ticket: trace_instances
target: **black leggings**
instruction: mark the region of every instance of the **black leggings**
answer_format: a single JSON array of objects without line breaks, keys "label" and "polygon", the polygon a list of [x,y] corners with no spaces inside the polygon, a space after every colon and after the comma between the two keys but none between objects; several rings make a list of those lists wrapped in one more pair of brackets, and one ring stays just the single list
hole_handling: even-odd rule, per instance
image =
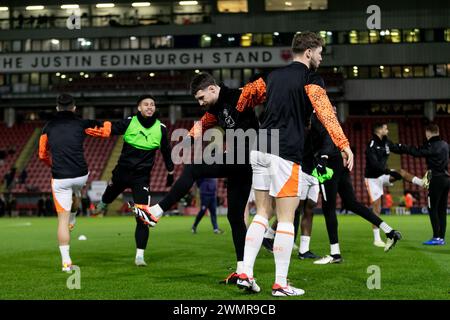
[{"label": "black leggings", "polygon": [[[149,204],[150,196],[149,188],[150,184],[150,174],[147,172],[140,172],[130,173],[129,170],[123,169],[116,167],[113,172],[112,181],[106,189],[102,197],[102,202],[109,204],[115,200],[126,188],[131,188],[132,192],[133,200],[136,204]],[[143,223],[140,219],[136,218],[135,241],[137,249],[146,249],[149,236],[149,227]]]},{"label": "black leggings", "polygon": [[355,195],[348,169],[343,166],[343,160],[340,154],[337,156],[331,157],[328,161],[328,166],[334,170],[333,178],[324,183],[326,198],[323,195],[322,207],[326,223],[330,244],[334,244],[338,243],[338,223],[336,213],[336,201],[338,192],[343,202],[343,206],[348,210],[352,211],[366,220],[377,226],[379,226],[383,221],[368,208],[357,201]]},{"label": "black leggings", "polygon": [[227,178],[227,186],[228,212],[227,217],[231,227],[233,240],[237,259],[237,261],[243,261],[246,231],[246,227],[244,219],[244,213],[250,192],[252,181],[252,170],[250,164],[238,164],[234,165],[222,164],[193,164],[185,165],[182,174],[172,187],[168,194],[158,203],[164,212],[169,209],[183,197],[191,188],[196,180],[200,178]]},{"label": "black leggings", "polygon": [[433,176],[430,183],[428,198],[429,211],[429,215],[432,227],[433,233],[433,238],[440,238],[445,239],[446,227],[447,212],[448,192],[449,194],[450,181],[447,176]]}]

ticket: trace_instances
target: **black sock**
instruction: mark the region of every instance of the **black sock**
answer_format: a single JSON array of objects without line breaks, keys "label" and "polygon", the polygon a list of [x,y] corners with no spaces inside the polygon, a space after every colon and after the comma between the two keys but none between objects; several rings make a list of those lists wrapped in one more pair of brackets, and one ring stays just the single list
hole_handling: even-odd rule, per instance
[{"label": "black sock", "polygon": [[139,249],[146,249],[148,241],[149,235],[149,227],[142,222],[141,220],[137,219],[137,223],[135,231],[135,236],[136,248]]}]

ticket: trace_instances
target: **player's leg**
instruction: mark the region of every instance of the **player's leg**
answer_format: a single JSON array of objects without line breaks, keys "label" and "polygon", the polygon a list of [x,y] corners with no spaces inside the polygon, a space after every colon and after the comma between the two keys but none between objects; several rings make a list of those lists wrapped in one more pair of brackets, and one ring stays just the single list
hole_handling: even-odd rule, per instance
[{"label": "player's leg", "polygon": [[67,272],[71,270],[72,264],[72,260],[70,256],[70,232],[69,228],[70,212],[72,204],[72,195],[73,193],[71,179],[52,179],[52,189],[54,202],[58,217],[58,224],[57,235],[62,262],[62,270]]},{"label": "player's leg", "polygon": [[70,212],[69,225],[69,229],[71,232],[74,228],[76,223],[76,217],[81,204],[81,198],[82,196],[81,191],[86,184],[86,183],[88,179],[88,175],[84,176],[73,179],[72,184],[72,193],[73,191],[72,199],[72,203]]},{"label": "player's leg", "polygon": [[69,223],[69,230],[72,231],[75,227],[76,222],[76,218],[81,201],[81,193],[73,193],[72,200],[72,204],[70,212]]},{"label": "player's leg", "polygon": [[303,207],[303,214],[301,220],[301,234],[310,237],[312,233],[313,215],[313,210],[316,206],[315,202],[309,199],[308,199],[304,202]]},{"label": "player's leg", "polygon": [[[384,175],[377,178],[366,178],[365,181],[366,186],[369,196],[373,212],[376,216],[381,217],[381,212],[382,202],[383,188],[386,181],[389,182],[391,177],[388,175]],[[385,247],[385,243],[382,241],[379,228],[375,225],[372,225],[374,240],[373,244],[378,247]]]},{"label": "player's leg", "polygon": [[[138,266],[145,266],[147,265],[144,258],[144,253],[147,247],[149,236],[149,227],[140,219],[136,217],[135,240],[136,247],[135,264]],[[131,186],[133,199],[136,204],[141,205],[150,205],[150,182],[148,176],[142,175],[144,176],[134,176],[129,178],[132,182]]]},{"label": "player's leg", "polygon": [[209,210],[211,222],[213,227],[213,230],[215,234],[221,234],[224,232],[220,229],[219,229],[217,221],[217,199],[216,195],[215,195],[208,197],[210,198],[209,201],[207,205],[208,210]]},{"label": "player's leg", "polygon": [[340,167],[336,168],[333,168],[334,174],[332,178],[324,183],[324,191],[322,198],[322,208],[325,220],[330,246],[330,254],[314,262],[314,264],[321,264],[338,263],[342,262],[342,259],[339,245],[338,236],[338,223],[336,213],[336,201],[338,186],[339,179],[343,169]]},{"label": "player's leg", "polygon": [[232,235],[236,256],[237,265],[236,270],[237,275],[243,273],[244,263],[244,254],[247,229],[244,219],[244,213],[250,191],[252,184],[252,170],[250,165],[227,165],[228,181],[227,187],[228,209],[227,217],[231,228]]},{"label": "player's leg", "polygon": [[299,232],[300,226],[300,222],[302,214],[302,210],[299,209],[304,206],[304,202],[300,201],[299,204],[294,213],[294,218],[293,222],[294,228],[294,241],[293,250],[298,250],[299,248],[296,243],[297,241],[297,236]]},{"label": "player's leg", "polygon": [[220,178],[226,176],[226,164],[207,164],[203,163],[201,164],[186,164],[181,175],[177,180],[163,199],[157,204],[150,207],[146,206],[139,208],[141,210],[135,210],[135,214],[151,226],[155,225],[164,212],[168,210],[180,200],[183,196],[187,194],[197,179],[202,178]]},{"label": "player's leg", "polygon": [[[269,223],[269,225],[264,235],[263,241],[262,244],[269,252],[273,252],[273,244],[276,232],[278,222],[276,218],[275,218],[272,223],[272,224]],[[273,198],[272,201],[272,212],[270,216],[271,217],[275,215],[275,202]],[[270,221],[271,218],[269,218],[269,222]],[[296,223],[294,219],[294,224]]]},{"label": "player's leg", "polygon": [[438,220],[439,218],[439,232],[440,244],[443,245],[445,244],[445,239],[447,220],[447,215],[448,195],[450,186],[450,182],[448,178],[446,177],[442,177],[443,181],[442,195],[441,196],[438,209],[439,215]]},{"label": "player's leg", "polygon": [[278,222],[274,241],[273,252],[275,264],[275,281],[272,287],[272,296],[283,296],[300,295],[304,294],[304,290],[296,288],[287,283],[287,279],[294,241],[294,216],[300,200],[300,194],[301,170],[300,165],[272,155],[271,158],[270,172],[272,176],[269,194],[275,198],[275,209]]},{"label": "player's leg", "polygon": [[243,270],[238,274],[239,278],[237,281],[238,287],[247,289],[248,291],[259,292],[260,290],[254,279],[253,273],[255,261],[261,247],[266,230],[267,230],[269,221],[273,213],[272,208],[272,199],[269,195],[268,191],[254,189],[255,195],[256,213],[246,232],[243,262]]},{"label": "player's leg", "polygon": [[[425,181],[425,178],[420,178],[402,169],[400,169],[399,174],[401,175],[402,179],[406,181],[414,184],[420,187],[427,188],[428,188],[429,184],[429,180]],[[424,176],[427,177],[427,175]]]},{"label": "player's leg", "polygon": [[290,197],[276,198],[276,211],[278,223],[274,243],[274,255],[276,267],[276,276],[275,283],[283,287],[287,287],[287,277],[290,261],[291,254],[294,242],[294,226],[293,224],[295,212],[299,204],[299,198],[295,196],[288,196]]},{"label": "player's leg", "polygon": [[382,229],[388,239],[384,247],[386,252],[394,246],[397,241],[401,239],[401,235],[398,231],[394,230],[385,222],[378,216],[373,213],[370,209],[366,207],[356,200],[355,193],[351,181],[350,174],[348,170],[344,170],[340,179],[338,187],[338,192],[342,199],[345,207],[349,210],[357,214],[374,225],[378,228]]},{"label": "player's leg", "polygon": [[197,227],[201,220],[205,214],[208,208],[209,202],[209,197],[205,196],[206,195],[202,195],[200,196],[201,200],[200,210],[197,214],[191,229],[193,234],[196,234],[197,232]]},{"label": "player's leg", "polygon": [[273,214],[272,207],[272,199],[269,195],[270,182],[271,176],[269,171],[270,163],[270,159],[267,154],[257,151],[252,151],[250,158],[252,166],[253,176],[253,188],[255,196],[256,214],[249,226],[245,236],[245,240],[243,264],[243,270],[239,275],[237,283],[240,288],[246,288],[251,291],[256,292],[261,291],[254,280],[253,275],[254,264],[262,243],[265,232],[268,227],[269,220]]},{"label": "player's leg", "polygon": [[313,216],[313,210],[317,203],[319,197],[320,187],[317,178],[310,175],[304,174],[302,181],[303,183],[301,189],[301,198],[305,198],[303,206],[299,206],[303,211],[301,222],[301,231],[300,244],[299,248],[298,257],[301,259],[309,258],[313,259],[320,258],[312,252],[311,252],[309,248],[312,230]]},{"label": "player's leg", "polygon": [[70,234],[69,227],[70,211],[59,211],[58,214],[58,233],[57,231],[59,247],[62,259],[62,271],[71,271],[72,261],[70,255]]},{"label": "player's leg", "polygon": [[301,220],[301,231],[299,251],[298,256],[300,259],[304,259],[308,258],[315,259],[320,258],[316,255],[310,251],[310,243],[312,231],[313,217],[313,211],[316,206],[316,202],[308,198],[304,203],[303,208],[303,214]]},{"label": "player's leg", "polygon": [[441,197],[443,197],[442,190],[445,186],[440,183],[439,178],[433,177],[432,181],[431,181],[429,190],[428,199],[428,208],[431,225],[432,225],[433,234],[433,238],[423,243],[425,245],[438,245],[440,237],[440,227],[439,210]]},{"label": "player's leg", "polygon": [[101,201],[97,204],[95,209],[92,213],[93,216],[106,212],[108,205],[114,201],[127,187],[127,184],[129,180],[129,173],[123,171],[116,167],[113,171],[111,180],[108,185],[103,194]]},{"label": "player's leg", "polygon": [[255,201],[255,195],[252,187],[250,193],[245,209],[244,214],[244,220],[247,227],[248,228],[250,221],[249,222],[250,210],[250,203]]},{"label": "player's leg", "polygon": [[249,223],[250,209],[250,204],[251,203],[247,202],[244,212],[244,222],[247,228],[248,228]]}]

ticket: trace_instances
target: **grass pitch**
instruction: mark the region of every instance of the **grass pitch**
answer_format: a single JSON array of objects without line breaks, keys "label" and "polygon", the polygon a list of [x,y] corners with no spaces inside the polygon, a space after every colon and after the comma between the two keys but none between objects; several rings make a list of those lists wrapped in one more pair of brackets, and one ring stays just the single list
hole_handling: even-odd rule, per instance
[{"label": "grass pitch", "polygon": [[[134,265],[134,217],[78,218],[77,226],[72,234],[71,253],[73,261],[81,269],[81,290],[69,290],[65,284],[70,274],[63,273],[60,268],[60,256],[56,240],[57,218],[0,218],[0,299],[196,299],[273,299],[270,289],[274,279],[273,255],[262,248],[256,261],[255,276],[262,289],[262,293],[249,295],[232,286],[219,285],[218,281],[235,269],[235,258],[229,225],[224,217],[219,218],[219,226],[226,231],[224,235],[213,234],[209,218],[205,217],[198,229],[198,234],[194,235],[189,231],[194,217],[164,217],[156,228],[150,230],[150,239],[146,254],[147,268],[139,268]],[[450,299],[450,245],[436,247],[422,246],[422,241],[429,239],[431,230],[428,216],[385,216],[387,222],[402,232],[403,238],[391,252],[385,253],[372,245],[372,233],[370,225],[358,216],[339,216],[340,242],[344,263],[334,265],[315,265],[310,261],[299,261],[295,252],[290,264],[289,279],[293,284],[306,290],[306,295],[292,299]],[[311,250],[320,255],[330,254],[323,216],[314,217],[313,236],[311,242]],[[372,265],[380,266],[381,274],[381,289],[367,289],[368,269]],[[84,234],[88,241],[78,241],[78,236]]]}]

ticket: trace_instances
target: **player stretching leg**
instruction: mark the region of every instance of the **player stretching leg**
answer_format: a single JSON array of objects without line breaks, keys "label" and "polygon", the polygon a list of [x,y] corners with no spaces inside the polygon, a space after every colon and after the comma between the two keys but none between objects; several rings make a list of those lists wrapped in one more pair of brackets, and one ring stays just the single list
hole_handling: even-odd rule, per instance
[{"label": "player stretching leg", "polygon": [[[84,156],[83,143],[87,134],[87,129],[96,127],[102,125],[98,122],[93,120],[83,120],[78,118],[75,114],[76,107],[73,97],[67,94],[61,94],[57,99],[57,112],[56,117],[45,125],[41,134],[39,144],[39,158],[52,168],[52,191],[55,205],[58,215],[58,237],[59,247],[62,258],[62,270],[67,272],[71,270],[72,266],[72,261],[70,255],[70,229],[73,229],[79,201],[81,194],[81,190],[87,181],[89,172]],[[110,130],[109,124],[104,123],[104,131]]]},{"label": "player stretching leg", "polygon": [[[314,262],[316,264],[340,263],[342,259],[338,239],[338,223],[336,215],[336,200],[338,192],[342,200],[344,207],[380,228],[386,233],[387,240],[384,249],[385,253],[393,248],[397,241],[401,239],[401,235],[399,231],[394,230],[386,223],[377,216],[369,209],[356,200],[354,190],[351,182],[350,173],[346,166],[346,159],[337,148],[333,147],[327,155],[328,159],[322,166],[329,166],[333,171],[332,178],[324,182],[323,203],[323,211],[330,243],[330,254],[321,259]],[[315,126],[319,130],[326,131],[316,118],[315,120],[313,115],[312,122],[318,124]],[[329,146],[331,144],[331,139],[327,138]],[[318,167],[318,171],[323,170]]]},{"label": "player stretching leg", "polygon": [[[225,152],[219,153],[222,158],[222,162],[185,164],[181,175],[166,196],[157,204],[153,206],[136,206],[134,210],[137,217],[141,218],[146,224],[153,226],[157,223],[162,214],[179,201],[191,188],[195,181],[201,178],[227,178],[228,219],[230,224],[237,262],[236,272],[231,273],[222,283],[236,283],[238,273],[242,273],[246,227],[244,219],[244,213],[252,182],[252,171],[249,161],[250,142],[246,139],[245,146],[234,143],[234,149],[227,152],[235,155],[234,159],[229,160]],[[262,78],[246,85],[242,90],[229,88],[223,85],[219,86],[211,75],[205,73],[195,76],[191,83],[191,92],[202,107],[207,109],[201,120],[196,123],[183,143],[191,144],[194,139],[200,139],[206,130],[217,125],[224,130],[233,131],[241,129],[244,133],[248,130],[257,130],[259,125],[253,108],[265,100],[265,84]],[[244,156],[243,162],[237,163],[236,155]]]},{"label": "player stretching leg", "polygon": [[[384,187],[389,186],[395,181],[403,179],[421,187],[426,187],[423,180],[403,170],[399,172],[387,168],[387,162],[390,152],[399,153],[398,147],[388,140],[388,127],[386,123],[376,123],[373,127],[373,136],[366,149],[365,182],[373,211],[377,216],[381,216],[381,198],[384,192]],[[373,224],[374,245],[378,247],[386,247],[380,236],[380,231],[378,227]]]},{"label": "player stretching leg", "polygon": [[[150,95],[139,96],[137,103],[137,114],[121,121],[112,123],[111,135],[123,135],[124,142],[121,154],[117,164],[112,173],[112,179],[102,196],[102,200],[97,206],[97,212],[106,210],[108,204],[112,203],[125,189],[131,188],[134,203],[145,205],[149,204],[150,200],[150,176],[155,160],[157,149],[161,152],[168,172],[166,186],[170,186],[173,182],[173,175],[174,165],[171,159],[171,149],[168,137],[166,126],[158,120],[159,115],[156,106],[154,97]],[[147,266],[144,257],[144,253],[147,246],[149,235],[149,227],[143,223],[140,219],[136,218],[135,240],[136,248],[135,264],[138,266]],[[96,130],[89,129],[93,135]],[[97,134],[104,136],[100,130]]]}]

